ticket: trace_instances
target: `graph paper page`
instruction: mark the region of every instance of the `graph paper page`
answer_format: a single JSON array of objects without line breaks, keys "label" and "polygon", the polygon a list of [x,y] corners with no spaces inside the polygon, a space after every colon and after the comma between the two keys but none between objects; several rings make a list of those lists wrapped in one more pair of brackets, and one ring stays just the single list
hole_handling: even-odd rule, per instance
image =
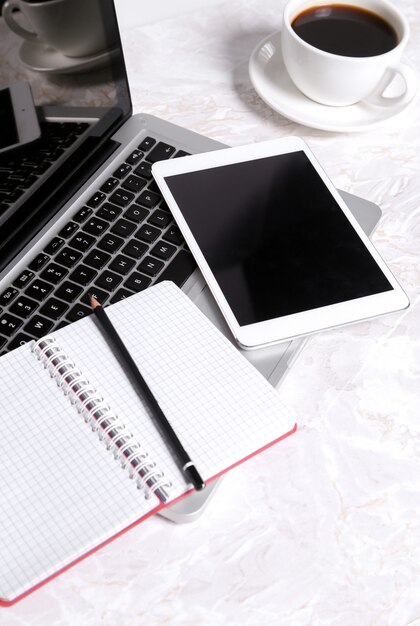
[{"label": "graph paper page", "polygon": [[[123,340],[173,428],[204,479],[209,479],[263,447],[293,430],[296,420],[292,411],[283,403],[280,393],[276,391],[173,283],[164,282],[106,309],[109,317]],[[173,485],[172,493],[173,497],[185,492],[187,486],[176,462],[103,336],[94,318],[89,317],[55,333],[57,340],[89,379],[165,473]]]},{"label": "graph paper page", "polygon": [[12,600],[144,515],[159,503],[154,495],[148,502],[117,463],[47,373],[26,345],[0,358],[1,437],[0,449],[0,599]]}]

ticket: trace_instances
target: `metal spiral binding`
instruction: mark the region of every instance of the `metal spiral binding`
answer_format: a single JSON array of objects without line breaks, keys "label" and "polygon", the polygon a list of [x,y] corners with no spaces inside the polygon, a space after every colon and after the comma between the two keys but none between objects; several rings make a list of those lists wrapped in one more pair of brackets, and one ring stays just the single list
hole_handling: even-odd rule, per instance
[{"label": "metal spiral binding", "polygon": [[138,489],[145,489],[145,498],[150,497],[150,493],[154,493],[165,503],[169,498],[169,490],[172,486],[163,473],[151,459],[147,453],[105,401],[96,391],[86,378],[62,349],[53,337],[46,336],[32,344],[31,350],[49,373],[85,420],[98,435],[108,449],[112,449],[115,459],[120,462],[123,469],[127,469],[130,478],[136,480]]}]

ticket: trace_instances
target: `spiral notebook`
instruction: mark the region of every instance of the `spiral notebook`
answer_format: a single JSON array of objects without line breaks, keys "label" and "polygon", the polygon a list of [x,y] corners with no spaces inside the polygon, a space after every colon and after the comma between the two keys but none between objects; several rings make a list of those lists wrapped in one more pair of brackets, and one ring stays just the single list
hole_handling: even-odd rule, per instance
[{"label": "spiral notebook", "polygon": [[[89,316],[34,343],[24,345],[0,358],[0,393],[2,408],[2,425],[0,465],[0,596],[2,604],[11,604],[122,532],[190,491],[182,473],[101,332],[94,317]],[[173,283],[165,282],[107,308],[108,315],[130,352],[174,429],[207,482],[296,430],[295,415],[284,404],[279,394],[207,319]]]}]

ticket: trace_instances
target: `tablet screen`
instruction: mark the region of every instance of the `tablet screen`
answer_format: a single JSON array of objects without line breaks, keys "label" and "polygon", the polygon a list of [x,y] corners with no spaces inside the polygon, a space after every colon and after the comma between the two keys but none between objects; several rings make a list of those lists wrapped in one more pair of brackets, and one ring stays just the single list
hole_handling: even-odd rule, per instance
[{"label": "tablet screen", "polygon": [[164,177],[168,186],[238,322],[242,326],[391,290],[392,286],[367,249],[303,151],[297,151],[263,158]]}]

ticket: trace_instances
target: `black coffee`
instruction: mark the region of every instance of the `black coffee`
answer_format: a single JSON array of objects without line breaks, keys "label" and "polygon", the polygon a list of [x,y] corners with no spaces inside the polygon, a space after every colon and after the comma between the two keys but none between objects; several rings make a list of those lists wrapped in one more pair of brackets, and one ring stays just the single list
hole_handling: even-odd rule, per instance
[{"label": "black coffee", "polygon": [[309,8],[298,15],[291,23],[292,28],[300,38],[318,49],[338,55],[354,57],[369,57],[383,54],[394,48],[398,43],[397,34],[392,26],[380,16],[366,9],[337,4]]}]

